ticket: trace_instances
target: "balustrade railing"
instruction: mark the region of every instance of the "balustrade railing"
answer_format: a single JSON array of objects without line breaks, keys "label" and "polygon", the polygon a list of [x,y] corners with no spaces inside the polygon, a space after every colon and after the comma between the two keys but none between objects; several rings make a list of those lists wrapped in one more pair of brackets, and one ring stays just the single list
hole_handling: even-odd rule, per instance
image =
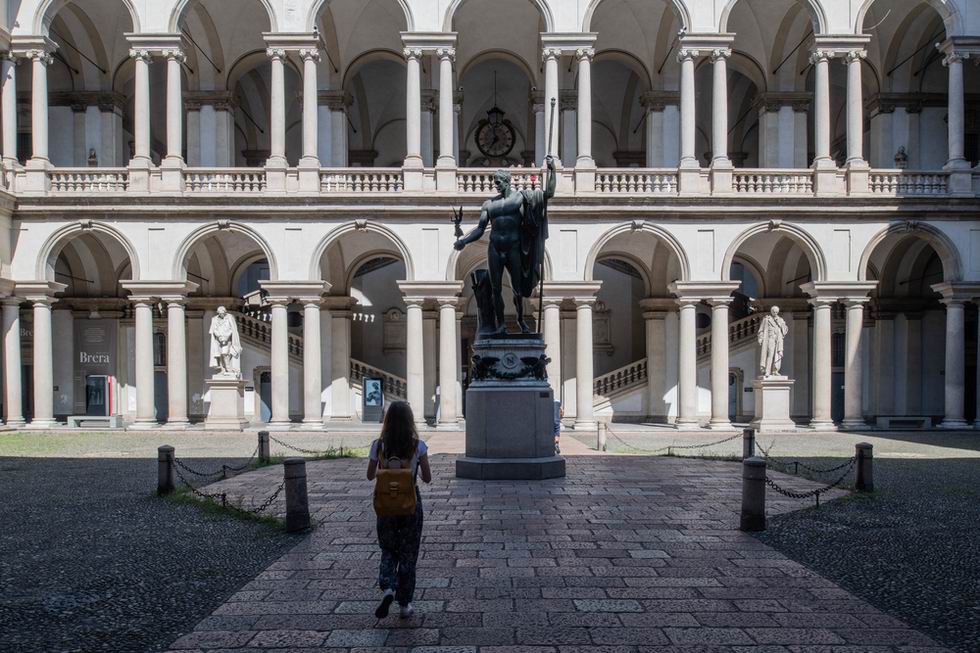
[{"label": "balustrade railing", "polygon": [[596,174],[595,187],[596,193],[613,194],[676,194],[678,189],[677,171],[670,170],[628,169],[600,169]]},{"label": "balustrade railing", "polygon": [[944,172],[910,172],[902,170],[872,170],[870,174],[870,188],[872,194],[895,196],[912,195],[945,195],[948,191],[948,174]]},{"label": "balustrade railing", "polygon": [[804,195],[813,193],[813,181],[812,172],[804,170],[792,172],[768,170],[748,169],[737,169],[733,174],[733,188],[736,193],[767,194],[800,194]]},{"label": "balustrade railing", "polygon": [[[259,313],[252,315],[241,313],[234,313],[238,323],[241,337],[249,340],[265,348],[271,348],[272,336],[271,316],[267,313]],[[298,360],[302,360],[303,348],[303,337],[289,332],[287,338],[288,355]]]},{"label": "balustrade railing", "polygon": [[[494,194],[496,190],[493,181],[495,170],[487,168],[480,168],[476,169],[460,169],[457,174],[457,191],[462,193]],[[509,168],[511,175],[511,186],[516,189],[523,190],[538,188],[540,184],[540,170],[533,168]]]},{"label": "balustrade railing", "polygon": [[266,174],[264,169],[240,169],[202,168],[200,169],[185,169],[184,174],[184,183],[186,192],[197,193],[260,193],[266,191]]},{"label": "balustrade railing", "polygon": [[362,385],[363,378],[368,377],[374,377],[383,379],[383,388],[386,396],[401,399],[406,399],[407,395],[407,380],[401,377],[396,376],[385,371],[352,358],[350,361],[350,378],[352,383],[358,386]]},{"label": "balustrade railing", "polygon": [[104,168],[58,168],[50,171],[51,193],[105,193],[124,192],[128,189],[129,172],[123,168],[114,169]]},{"label": "balustrade railing", "polygon": [[613,393],[646,381],[647,377],[647,359],[643,358],[595,378],[593,383],[594,387],[594,395],[606,397]]},{"label": "balustrade railing", "polygon": [[[728,328],[729,338],[729,346],[732,347],[739,345],[748,340],[753,339],[756,335],[764,315],[763,313],[754,313],[738,320],[731,321]],[[698,358],[707,357],[711,352],[711,331],[696,337],[696,354]]]},{"label": "balustrade railing", "polygon": [[374,193],[401,192],[403,188],[402,168],[363,168],[359,169],[320,169],[320,191],[326,193]]}]

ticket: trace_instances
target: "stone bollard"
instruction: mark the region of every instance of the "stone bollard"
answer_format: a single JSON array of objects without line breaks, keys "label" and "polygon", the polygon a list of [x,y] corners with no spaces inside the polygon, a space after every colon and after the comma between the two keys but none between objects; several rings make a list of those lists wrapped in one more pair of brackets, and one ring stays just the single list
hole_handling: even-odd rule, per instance
[{"label": "stone bollard", "polygon": [[597,450],[601,452],[606,451],[607,445],[607,431],[605,422],[600,421],[597,425]]},{"label": "stone bollard", "polygon": [[873,474],[873,445],[869,443],[857,443],[855,446],[856,466],[857,470],[856,472],[855,489],[859,491],[870,492],[874,491]]},{"label": "stone bollard", "polygon": [[260,464],[268,464],[270,460],[270,448],[269,431],[258,431],[258,459]]},{"label": "stone bollard", "polygon": [[173,446],[163,445],[158,448],[158,483],[157,492],[158,496],[163,496],[174,492],[176,488],[175,475],[175,451]]},{"label": "stone bollard", "polygon": [[291,533],[306,530],[310,525],[310,520],[307,487],[306,462],[304,458],[296,457],[286,458],[283,464],[284,470],[286,509],[286,531]]},{"label": "stone bollard", "polygon": [[755,456],[755,430],[751,428],[747,428],[743,430],[743,460],[750,458]]},{"label": "stone bollard", "polygon": [[764,531],[766,527],[766,515],[765,511],[766,495],[766,465],[763,459],[756,457],[749,457],[743,461],[742,486],[742,496],[740,520],[740,531]]}]

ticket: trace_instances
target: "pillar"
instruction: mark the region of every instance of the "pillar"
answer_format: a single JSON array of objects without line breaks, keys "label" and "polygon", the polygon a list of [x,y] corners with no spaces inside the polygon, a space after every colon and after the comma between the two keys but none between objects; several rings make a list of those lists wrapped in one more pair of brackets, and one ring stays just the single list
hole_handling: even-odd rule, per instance
[{"label": "pillar", "polygon": [[270,355],[271,389],[271,417],[270,424],[286,425],[290,422],[289,413],[289,379],[288,346],[287,300],[279,298],[275,300],[269,300],[271,305],[271,325],[272,329]]},{"label": "pillar", "polygon": [[665,384],[666,362],[666,343],[665,318],[666,314],[662,311],[647,311],[642,314],[645,322],[645,347],[647,363],[647,414],[650,419],[662,418],[666,419],[667,412],[664,397],[666,391]]},{"label": "pillar", "polygon": [[[545,73],[544,115],[545,127],[545,144],[546,154],[558,159],[559,137],[559,122],[560,108],[558,104],[559,88],[559,73],[558,64],[561,54],[561,50],[557,48],[544,48],[543,54]],[[552,102],[554,102],[554,110],[552,110]]]},{"label": "pillar", "polygon": [[[135,378],[137,401],[135,428],[148,428],[156,425],[155,392],[154,381],[153,334],[153,319],[151,299],[147,297],[134,298]],[[37,309],[34,314],[37,320]]]},{"label": "pillar", "polygon": [[844,419],[841,426],[847,429],[858,429],[866,427],[862,409],[862,374],[863,370],[862,361],[862,337],[864,305],[868,298],[845,299],[846,311],[845,387],[844,406]]},{"label": "pillar", "polygon": [[3,299],[2,314],[4,351],[3,355],[4,371],[3,376],[5,413],[4,417],[6,426],[19,427],[25,424],[22,408],[22,373],[20,319],[20,298],[9,297]]},{"label": "pillar", "polygon": [[945,371],[944,378],[945,389],[944,400],[945,409],[943,421],[939,424],[939,428],[955,429],[966,428],[964,417],[965,379],[965,338],[964,305],[961,299],[950,298],[942,300],[946,307]]},{"label": "pillar", "polygon": [[184,57],[183,52],[177,49],[164,51],[167,62],[167,148],[166,163],[172,166],[181,167],[184,162],[182,154],[183,132],[183,117],[181,67]]},{"label": "pillar", "polygon": [[862,50],[849,51],[846,56],[847,68],[847,162],[848,166],[859,165],[866,165],[863,155],[863,109],[861,73],[862,61],[867,54]]},{"label": "pillar", "polygon": [[730,298],[712,300],[711,347],[711,415],[709,427],[713,429],[731,429],[731,424],[728,412],[729,346],[729,308]]},{"label": "pillar", "polygon": [[406,156],[404,167],[419,168],[423,166],[423,162],[421,154],[421,83],[420,60],[423,50],[414,48],[405,48],[403,52],[406,59]]},{"label": "pillar", "polygon": [[303,347],[304,426],[320,429],[323,423],[321,406],[322,380],[321,340],[320,301],[318,297],[304,301]]},{"label": "pillar", "polygon": [[[285,148],[285,99],[284,62],[286,54],[285,49],[275,48],[268,48],[267,53],[271,61],[271,91],[270,114],[270,156],[266,164],[270,167],[286,167]],[[276,421],[275,409],[273,411],[273,421]]]},{"label": "pillar", "polygon": [[[722,48],[713,50],[711,57],[713,73],[712,116],[712,147],[713,153],[712,166],[731,166],[727,151],[728,139],[728,102],[727,69],[726,59],[731,55],[731,50]],[[726,402],[726,422],[727,420],[727,400]],[[713,411],[712,420],[714,422],[715,416]]]},{"label": "pillar", "polygon": [[546,371],[549,384],[552,389],[554,399],[560,402],[561,394],[561,332],[560,328],[561,314],[561,299],[545,299],[543,309],[543,333],[545,345],[545,353],[549,360],[546,367]]},{"label": "pillar", "polygon": [[132,49],[130,55],[134,61],[135,70],[134,75],[134,115],[133,120],[134,142],[134,151],[133,162],[146,166],[150,165],[150,92],[149,73],[150,53],[146,50]]},{"label": "pillar", "polygon": [[681,152],[681,167],[700,167],[695,152],[695,116],[696,112],[695,97],[695,58],[699,55],[699,51],[683,49],[678,54],[678,60],[681,66],[680,93]]},{"label": "pillar", "polygon": [[439,61],[439,149],[438,166],[455,167],[457,163],[454,154],[454,133],[455,127],[453,81],[453,64],[455,56],[455,48],[440,48],[435,51]]},{"label": "pillar", "polygon": [[50,54],[42,50],[33,50],[28,55],[32,62],[32,135],[33,141],[32,160],[43,165],[49,161],[48,154],[48,100],[47,67],[53,60]]},{"label": "pillar", "polygon": [[576,166],[587,167],[595,167],[591,149],[592,141],[592,103],[591,80],[591,65],[595,52],[593,48],[582,48],[575,51],[578,63],[577,127],[578,153]]},{"label": "pillar", "polygon": [[811,62],[814,66],[815,75],[814,104],[814,135],[815,139],[814,148],[815,155],[814,164],[818,167],[834,167],[834,163],[830,156],[830,119],[829,54],[824,52],[815,52],[811,57]]},{"label": "pillar", "polygon": [[425,412],[426,417],[434,417],[436,413],[435,408],[435,388],[437,384],[437,354],[438,350],[437,329],[437,314],[433,311],[425,311],[423,315],[423,357],[424,363],[423,367]]},{"label": "pillar", "polygon": [[2,114],[3,158],[8,167],[18,162],[17,141],[17,105],[16,82],[16,59],[10,54],[0,55],[2,66],[0,73],[2,80],[2,98],[0,98],[0,114]]},{"label": "pillar", "polygon": [[948,159],[946,167],[951,168],[968,167],[964,157],[965,113],[963,67],[964,55],[953,52],[944,56],[943,63],[948,69]]},{"label": "pillar", "polygon": [[835,300],[821,299],[814,299],[810,302],[813,307],[813,356],[812,360],[813,376],[812,400],[813,404],[810,425],[814,430],[833,430],[832,407],[832,309]]},{"label": "pillar", "polygon": [[332,419],[345,421],[351,419],[350,364],[350,336],[351,314],[349,310],[332,310],[331,351],[332,380],[331,385],[331,403]]},{"label": "pillar", "polygon": [[167,371],[168,393],[168,425],[183,426],[188,424],[187,395],[187,355],[184,298],[168,300],[167,307],[168,328],[167,333]]},{"label": "pillar", "polygon": [[416,424],[425,424],[425,409],[424,362],[423,313],[421,299],[406,298],[406,367],[407,399],[412,409]]},{"label": "pillar", "polygon": [[317,65],[320,59],[319,49],[301,49],[299,53],[303,63],[303,111],[302,115],[303,125],[303,152],[300,165],[304,167],[320,168],[320,163],[317,152],[318,138],[318,101],[317,78]]},{"label": "pillar", "polygon": [[440,403],[438,427],[456,429],[457,423],[456,389],[457,377],[456,370],[457,354],[456,350],[458,346],[456,331],[456,298],[439,300],[440,331],[439,336],[440,346],[439,369]]},{"label": "pillar", "polygon": [[678,427],[689,427],[698,425],[697,412],[696,346],[696,300],[682,298],[677,301],[679,305],[678,364],[678,414],[675,423]]},{"label": "pillar", "polygon": [[591,430],[596,428],[594,413],[593,328],[593,321],[592,308],[595,301],[594,297],[575,298],[576,313],[576,413],[574,426],[576,430]]}]

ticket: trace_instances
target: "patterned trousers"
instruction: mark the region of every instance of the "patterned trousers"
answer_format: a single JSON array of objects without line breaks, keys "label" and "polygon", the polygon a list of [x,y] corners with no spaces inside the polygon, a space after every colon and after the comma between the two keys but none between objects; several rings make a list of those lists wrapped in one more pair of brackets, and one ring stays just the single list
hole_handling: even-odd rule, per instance
[{"label": "patterned trousers", "polygon": [[379,585],[382,590],[394,589],[397,602],[403,606],[411,602],[414,595],[416,580],[416,564],[420,547],[423,523],[423,511],[421,498],[417,496],[417,506],[415,515],[377,518],[377,532],[379,545],[382,551],[379,573]]}]

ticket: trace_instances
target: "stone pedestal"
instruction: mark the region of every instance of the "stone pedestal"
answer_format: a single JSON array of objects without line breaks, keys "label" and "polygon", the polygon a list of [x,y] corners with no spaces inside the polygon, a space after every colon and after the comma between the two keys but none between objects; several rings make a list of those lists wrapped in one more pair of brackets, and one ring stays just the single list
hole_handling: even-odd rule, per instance
[{"label": "stone pedestal", "polygon": [[205,430],[243,430],[247,422],[244,417],[244,393],[245,381],[237,378],[227,378],[215,377],[205,381],[210,393],[210,407],[205,423]]},{"label": "stone pedestal", "polygon": [[467,391],[466,440],[465,455],[456,461],[456,477],[485,480],[533,480],[565,476],[565,460],[554,452],[554,407],[552,390],[547,381],[545,347],[541,335],[508,335],[477,340],[473,347],[473,381]]},{"label": "stone pedestal", "polygon": [[796,425],[790,418],[791,398],[790,392],[794,382],[791,378],[783,376],[771,376],[754,379],[753,384],[755,398],[755,418],[750,425],[759,434],[778,432],[796,431]]}]

